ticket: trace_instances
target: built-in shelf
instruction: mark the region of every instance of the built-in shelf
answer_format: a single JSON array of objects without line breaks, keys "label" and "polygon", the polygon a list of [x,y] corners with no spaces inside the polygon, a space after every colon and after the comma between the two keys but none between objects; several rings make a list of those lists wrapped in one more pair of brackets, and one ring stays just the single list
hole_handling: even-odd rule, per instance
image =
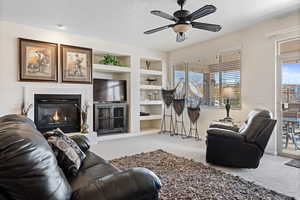
[{"label": "built-in shelf", "polygon": [[150,116],[140,116],[140,126],[141,134],[152,134],[160,132],[160,126],[162,117],[161,112],[162,114],[162,101],[160,97],[160,91],[162,88],[164,76],[163,71],[163,61],[149,58],[142,58],[140,61],[140,100],[141,98],[140,105],[140,111],[146,113],[150,113]]},{"label": "built-in shelf", "polygon": [[155,75],[162,76],[162,71],[154,70],[149,70],[141,69],[140,73],[142,74],[149,75]]},{"label": "built-in shelf", "polygon": [[142,121],[151,120],[159,120],[163,117],[160,115],[151,115],[147,116],[140,116],[140,120]]},{"label": "built-in shelf", "polygon": [[143,100],[145,101],[142,101],[141,100],[140,105],[162,105],[162,101],[160,100]]},{"label": "built-in shelf", "polygon": [[159,133],[160,131],[160,129],[141,129],[141,134],[150,134]]},{"label": "built-in shelf", "polygon": [[162,88],[162,86],[154,85],[142,85],[141,84],[140,89],[145,90],[161,90]]},{"label": "built-in shelf", "polygon": [[95,64],[93,64],[93,70],[97,72],[112,73],[130,73],[131,71],[130,67],[113,66],[111,65]]}]

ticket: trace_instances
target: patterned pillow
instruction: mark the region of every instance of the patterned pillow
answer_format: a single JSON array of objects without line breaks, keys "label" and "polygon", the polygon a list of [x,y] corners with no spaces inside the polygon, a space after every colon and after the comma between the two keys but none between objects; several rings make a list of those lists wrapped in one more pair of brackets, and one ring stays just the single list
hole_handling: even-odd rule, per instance
[{"label": "patterned pillow", "polygon": [[66,175],[68,177],[72,176],[76,176],[82,163],[86,156],[81,150],[79,146],[70,138],[63,133],[64,132],[59,129],[55,129],[55,130],[44,133],[44,136],[47,140],[55,154],[58,162],[58,164],[62,169]]}]

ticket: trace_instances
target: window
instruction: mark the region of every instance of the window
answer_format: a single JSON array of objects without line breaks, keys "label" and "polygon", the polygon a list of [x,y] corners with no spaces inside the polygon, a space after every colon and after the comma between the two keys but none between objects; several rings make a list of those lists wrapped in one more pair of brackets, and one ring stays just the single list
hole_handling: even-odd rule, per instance
[{"label": "window", "polygon": [[[224,106],[227,98],[229,98],[233,108],[240,108],[241,104],[241,71],[240,73],[241,65],[241,60],[240,51],[232,51],[223,53],[216,57],[202,61],[192,62],[188,64],[184,68],[177,64],[174,69],[174,81],[175,85],[181,80],[186,80],[186,86],[188,89],[188,96],[199,96],[202,100],[202,105],[213,106],[215,107]],[[228,89],[226,88],[230,88],[230,94],[223,92]]]},{"label": "window", "polygon": [[174,66],[174,83],[175,87],[180,81],[182,81],[186,79],[186,65],[188,64],[184,63],[181,63]]}]

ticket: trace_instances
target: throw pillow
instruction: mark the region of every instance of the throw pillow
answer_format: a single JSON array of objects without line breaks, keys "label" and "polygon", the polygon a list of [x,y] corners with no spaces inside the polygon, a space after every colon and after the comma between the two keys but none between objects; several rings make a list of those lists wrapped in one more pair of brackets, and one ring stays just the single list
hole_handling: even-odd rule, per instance
[{"label": "throw pillow", "polygon": [[62,169],[66,175],[66,176],[70,177],[71,176],[76,176],[82,163],[86,156],[81,150],[79,146],[70,138],[63,133],[64,132],[59,129],[54,129],[56,130],[46,132],[44,135],[51,147],[57,158],[58,164]]}]

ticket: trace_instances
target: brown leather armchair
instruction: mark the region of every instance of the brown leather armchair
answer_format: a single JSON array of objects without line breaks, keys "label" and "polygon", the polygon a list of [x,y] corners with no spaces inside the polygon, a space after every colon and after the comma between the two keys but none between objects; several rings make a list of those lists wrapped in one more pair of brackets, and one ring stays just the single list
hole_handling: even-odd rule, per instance
[{"label": "brown leather armchair", "polygon": [[257,168],[259,164],[260,160],[264,153],[265,148],[268,142],[273,130],[277,120],[272,119],[272,115],[269,111],[257,109],[250,112],[247,119],[242,127],[238,129],[237,128],[224,125],[211,125],[207,131],[207,144],[206,161],[217,165],[241,168]]}]

